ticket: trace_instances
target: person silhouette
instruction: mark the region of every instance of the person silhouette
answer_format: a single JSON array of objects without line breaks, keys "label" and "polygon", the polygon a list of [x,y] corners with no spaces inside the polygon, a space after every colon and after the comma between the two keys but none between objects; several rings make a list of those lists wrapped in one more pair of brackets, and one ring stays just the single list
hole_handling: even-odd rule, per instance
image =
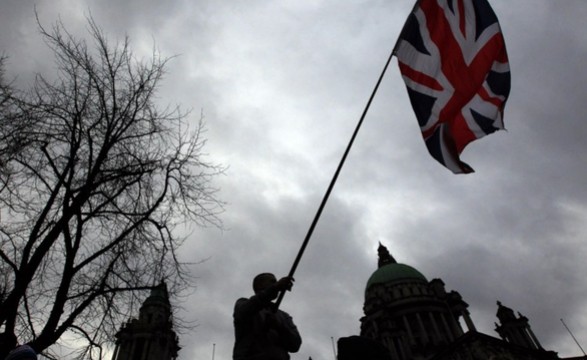
[{"label": "person silhouette", "polygon": [[261,273],[254,278],[253,285],[254,295],[249,298],[241,298],[236,301],[233,315],[235,335],[235,342],[233,350],[233,360],[286,360],[290,358],[289,353],[294,353],[298,351],[302,342],[299,332],[290,315],[281,310],[277,309],[273,302],[281,291],[291,291],[294,279],[290,277],[283,277],[278,281],[272,273]]},{"label": "person silhouette", "polygon": [[29,345],[25,344],[17,347],[13,350],[6,356],[5,360],[37,360],[37,354]]}]

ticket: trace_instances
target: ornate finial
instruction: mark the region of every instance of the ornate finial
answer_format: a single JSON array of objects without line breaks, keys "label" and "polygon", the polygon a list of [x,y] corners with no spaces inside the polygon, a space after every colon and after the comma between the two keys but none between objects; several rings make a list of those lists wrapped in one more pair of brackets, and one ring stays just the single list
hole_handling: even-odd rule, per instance
[{"label": "ornate finial", "polygon": [[516,318],[512,309],[504,305],[499,301],[497,301],[498,309],[496,314],[498,318],[502,324],[505,322],[512,320],[515,320]]},{"label": "ornate finial", "polygon": [[378,266],[379,268],[385,265],[397,263],[396,261],[389,252],[387,248],[380,243],[379,242],[378,255]]}]

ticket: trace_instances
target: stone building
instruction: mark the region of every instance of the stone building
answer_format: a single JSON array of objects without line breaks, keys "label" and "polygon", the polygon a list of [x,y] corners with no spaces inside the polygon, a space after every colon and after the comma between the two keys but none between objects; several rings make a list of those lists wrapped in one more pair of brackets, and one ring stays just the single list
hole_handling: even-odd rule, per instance
[{"label": "stone building", "polygon": [[116,346],[112,360],[169,360],[176,359],[180,348],[178,344],[178,338],[172,328],[171,309],[167,287],[164,282],[152,289],[150,295],[141,306],[138,319],[133,319],[123,325],[116,335]]},{"label": "stone building", "polygon": [[[368,279],[365,291],[364,316],[360,319],[361,325],[360,335],[342,339],[338,341],[339,351],[338,360],[525,360],[560,359],[555,352],[544,350],[531,329],[527,318],[498,302],[496,330],[501,339],[484,334],[477,331],[468,311],[468,305],[457,291],[447,291],[441,279],[428,280],[422,273],[408,265],[398,263],[384,246],[380,245],[378,251],[379,255],[378,268]],[[573,359],[587,359],[587,357],[579,357]]]}]

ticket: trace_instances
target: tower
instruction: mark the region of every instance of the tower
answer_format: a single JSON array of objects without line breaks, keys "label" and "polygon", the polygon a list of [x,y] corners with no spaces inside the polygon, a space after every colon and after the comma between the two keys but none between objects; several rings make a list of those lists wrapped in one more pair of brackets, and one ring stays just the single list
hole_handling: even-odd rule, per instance
[{"label": "tower", "polygon": [[504,341],[520,346],[536,350],[543,349],[541,345],[531,329],[527,318],[518,312],[518,317],[515,316],[513,310],[503,305],[498,301],[497,303],[498,307],[497,316],[500,322],[499,326],[496,322],[496,331]]},{"label": "tower", "polygon": [[468,306],[457,291],[446,292],[442,280],[436,279],[429,281],[416,269],[408,265],[398,263],[381,243],[378,250],[378,268],[368,280],[365,291],[364,315],[361,319],[361,336],[374,340],[387,348],[392,360],[402,360],[420,358],[427,358],[462,335],[463,331],[459,319],[463,318],[468,330],[475,331],[475,327],[469,316]]},{"label": "tower", "polygon": [[178,339],[172,328],[171,313],[171,307],[167,288],[166,284],[163,282],[152,289],[150,295],[143,303],[140,309],[139,319],[133,319],[123,325],[116,335],[116,346],[112,360],[169,360],[176,359],[179,350]]}]

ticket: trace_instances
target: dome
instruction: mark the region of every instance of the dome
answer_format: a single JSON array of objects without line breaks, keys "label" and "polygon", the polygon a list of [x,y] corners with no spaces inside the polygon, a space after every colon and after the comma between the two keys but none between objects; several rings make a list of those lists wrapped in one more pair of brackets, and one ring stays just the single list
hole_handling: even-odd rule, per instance
[{"label": "dome", "polygon": [[382,284],[391,282],[399,280],[405,280],[410,279],[423,281],[427,282],[427,279],[419,271],[412,267],[404,264],[394,263],[389,263],[377,269],[371,276],[367,282],[366,290],[373,285],[378,284]]}]

